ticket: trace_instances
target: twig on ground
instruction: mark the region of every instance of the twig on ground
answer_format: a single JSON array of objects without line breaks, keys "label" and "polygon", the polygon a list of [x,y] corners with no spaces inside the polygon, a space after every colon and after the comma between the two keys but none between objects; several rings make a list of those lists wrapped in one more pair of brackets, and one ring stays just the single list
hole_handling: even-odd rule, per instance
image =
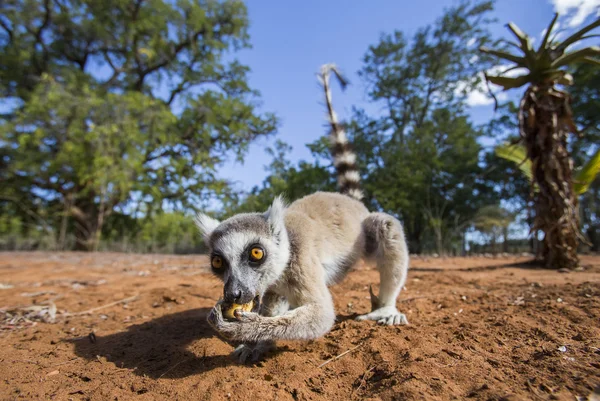
[{"label": "twig on ground", "polygon": [[355,394],[354,393],[359,391],[365,381],[366,375],[375,369],[375,366],[373,366],[368,369],[367,369],[360,380],[359,385],[352,393],[351,396]]},{"label": "twig on ground", "polygon": [[363,343],[361,343],[355,347],[344,352],[330,359],[318,366],[318,368],[321,368],[326,365],[336,360],[353,351],[363,345]]},{"label": "twig on ground", "polygon": [[99,310],[100,310],[113,306],[124,303],[127,303],[136,300],[139,296],[139,294],[127,298],[116,301],[97,307],[89,309],[84,311],[72,313],[65,313],[65,316],[78,316],[82,315],[91,314]]},{"label": "twig on ground", "polygon": [[187,358],[180,361],[174,365],[170,368],[168,369],[158,377],[159,379],[161,378],[168,373],[173,370],[178,366],[183,363],[189,360],[191,358]]},{"label": "twig on ground", "polygon": [[80,359],[78,356],[67,361],[53,365],[52,366],[52,367],[56,367],[68,364],[72,362],[76,361]]},{"label": "twig on ground", "polygon": [[432,297],[424,296],[419,296],[415,297],[403,299],[398,300],[398,302],[407,302],[419,299],[431,298]]}]

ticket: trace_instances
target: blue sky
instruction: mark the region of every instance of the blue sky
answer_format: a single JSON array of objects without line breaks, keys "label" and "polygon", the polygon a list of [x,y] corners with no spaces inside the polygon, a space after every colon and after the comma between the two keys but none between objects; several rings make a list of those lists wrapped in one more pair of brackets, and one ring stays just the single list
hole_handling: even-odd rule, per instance
[{"label": "blue sky", "polygon": [[[457,0],[421,0],[417,1],[395,0],[329,0],[325,1],[307,0],[300,2],[268,0],[248,0],[252,49],[238,54],[239,59],[251,68],[250,85],[262,93],[263,111],[273,111],[280,117],[281,123],[277,136],[255,142],[251,147],[244,164],[229,162],[220,171],[221,176],[236,181],[239,189],[249,190],[252,186],[260,184],[265,177],[264,166],[271,162],[264,150],[278,138],[293,146],[290,158],[293,162],[303,159],[310,160],[311,156],[305,144],[313,141],[324,134],[324,109],[322,103],[322,93],[317,83],[316,73],[322,64],[330,62],[336,63],[350,79],[352,84],[344,93],[335,87],[333,97],[334,106],[342,119],[349,118],[352,106],[370,109],[366,101],[365,90],[356,73],[362,66],[361,60],[369,45],[376,44],[381,33],[400,30],[411,36],[418,28],[431,23],[442,14],[444,8],[457,4]],[[493,16],[499,21],[491,28],[495,37],[508,36],[504,23],[514,22],[524,31],[538,37],[551,19],[555,10],[568,13],[566,19],[562,20],[562,26],[575,25],[583,18],[595,14],[600,5],[600,0],[497,0]],[[470,113],[475,123],[483,123],[493,115],[493,105],[489,103],[472,107]],[[482,103],[475,98],[473,103]]]}]

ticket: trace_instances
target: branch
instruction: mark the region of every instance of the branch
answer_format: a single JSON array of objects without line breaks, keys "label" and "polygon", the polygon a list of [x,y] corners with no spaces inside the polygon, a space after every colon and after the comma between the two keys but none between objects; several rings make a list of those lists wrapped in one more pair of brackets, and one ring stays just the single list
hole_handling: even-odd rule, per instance
[{"label": "branch", "polygon": [[193,33],[192,38],[191,38],[179,43],[175,46],[172,54],[162,61],[144,70],[139,72],[139,77],[133,87],[137,90],[141,90],[145,77],[150,74],[166,66],[175,59],[182,50],[189,46],[192,42],[197,40],[200,35],[205,33],[205,29],[203,28]]},{"label": "branch", "polygon": [[[50,19],[50,15],[49,0],[45,0],[44,3],[45,14],[44,15],[44,19],[41,26],[35,31],[29,27],[25,26],[27,32],[34,36],[35,40],[35,44],[41,46],[43,51],[43,59],[44,65],[47,64],[48,58],[48,50],[45,43],[43,41],[42,35],[43,31],[47,26]],[[40,73],[45,70],[44,66],[40,66],[36,60],[35,62]],[[34,52],[33,58],[36,58]]]},{"label": "branch", "polygon": [[75,206],[71,206],[70,210],[69,211],[72,216],[77,220],[81,221],[82,222],[86,222],[87,220],[87,216],[79,207]]},{"label": "branch", "polygon": [[7,33],[11,42],[12,42],[13,38],[13,32],[9,27],[4,20],[0,18],[0,27],[2,27]]}]

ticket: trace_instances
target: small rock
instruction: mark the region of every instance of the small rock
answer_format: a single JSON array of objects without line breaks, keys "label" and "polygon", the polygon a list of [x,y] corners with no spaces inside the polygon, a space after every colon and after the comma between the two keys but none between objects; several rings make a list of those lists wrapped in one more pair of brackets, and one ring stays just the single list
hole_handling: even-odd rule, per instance
[{"label": "small rock", "polygon": [[563,345],[563,346],[558,347],[558,351],[563,352],[567,352],[567,350],[566,346]]},{"label": "small rock", "polygon": [[60,373],[59,370],[55,370],[50,372],[45,376],[51,376],[56,375]]},{"label": "small rock", "polygon": [[570,273],[571,271],[570,269],[566,268],[562,268],[558,269],[558,272],[563,273]]},{"label": "small rock", "polygon": [[563,301],[562,298],[557,298],[557,302],[560,303],[564,302]]}]

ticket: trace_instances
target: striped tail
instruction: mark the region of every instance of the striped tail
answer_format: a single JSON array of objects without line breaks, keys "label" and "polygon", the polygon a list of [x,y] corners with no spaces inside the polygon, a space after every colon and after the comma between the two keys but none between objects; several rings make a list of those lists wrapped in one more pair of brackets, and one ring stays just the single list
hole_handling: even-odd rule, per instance
[{"label": "striped tail", "polygon": [[327,117],[331,127],[330,136],[330,148],[337,175],[338,190],[342,193],[358,200],[362,200],[363,194],[360,188],[360,175],[356,163],[356,156],[352,149],[342,125],[338,121],[335,111],[333,110],[331,92],[329,81],[330,73],[333,72],[343,89],[347,86],[348,82],[340,73],[334,64],[326,64],[321,67],[319,76],[319,80],[323,87],[325,94],[326,104],[328,113]]}]

